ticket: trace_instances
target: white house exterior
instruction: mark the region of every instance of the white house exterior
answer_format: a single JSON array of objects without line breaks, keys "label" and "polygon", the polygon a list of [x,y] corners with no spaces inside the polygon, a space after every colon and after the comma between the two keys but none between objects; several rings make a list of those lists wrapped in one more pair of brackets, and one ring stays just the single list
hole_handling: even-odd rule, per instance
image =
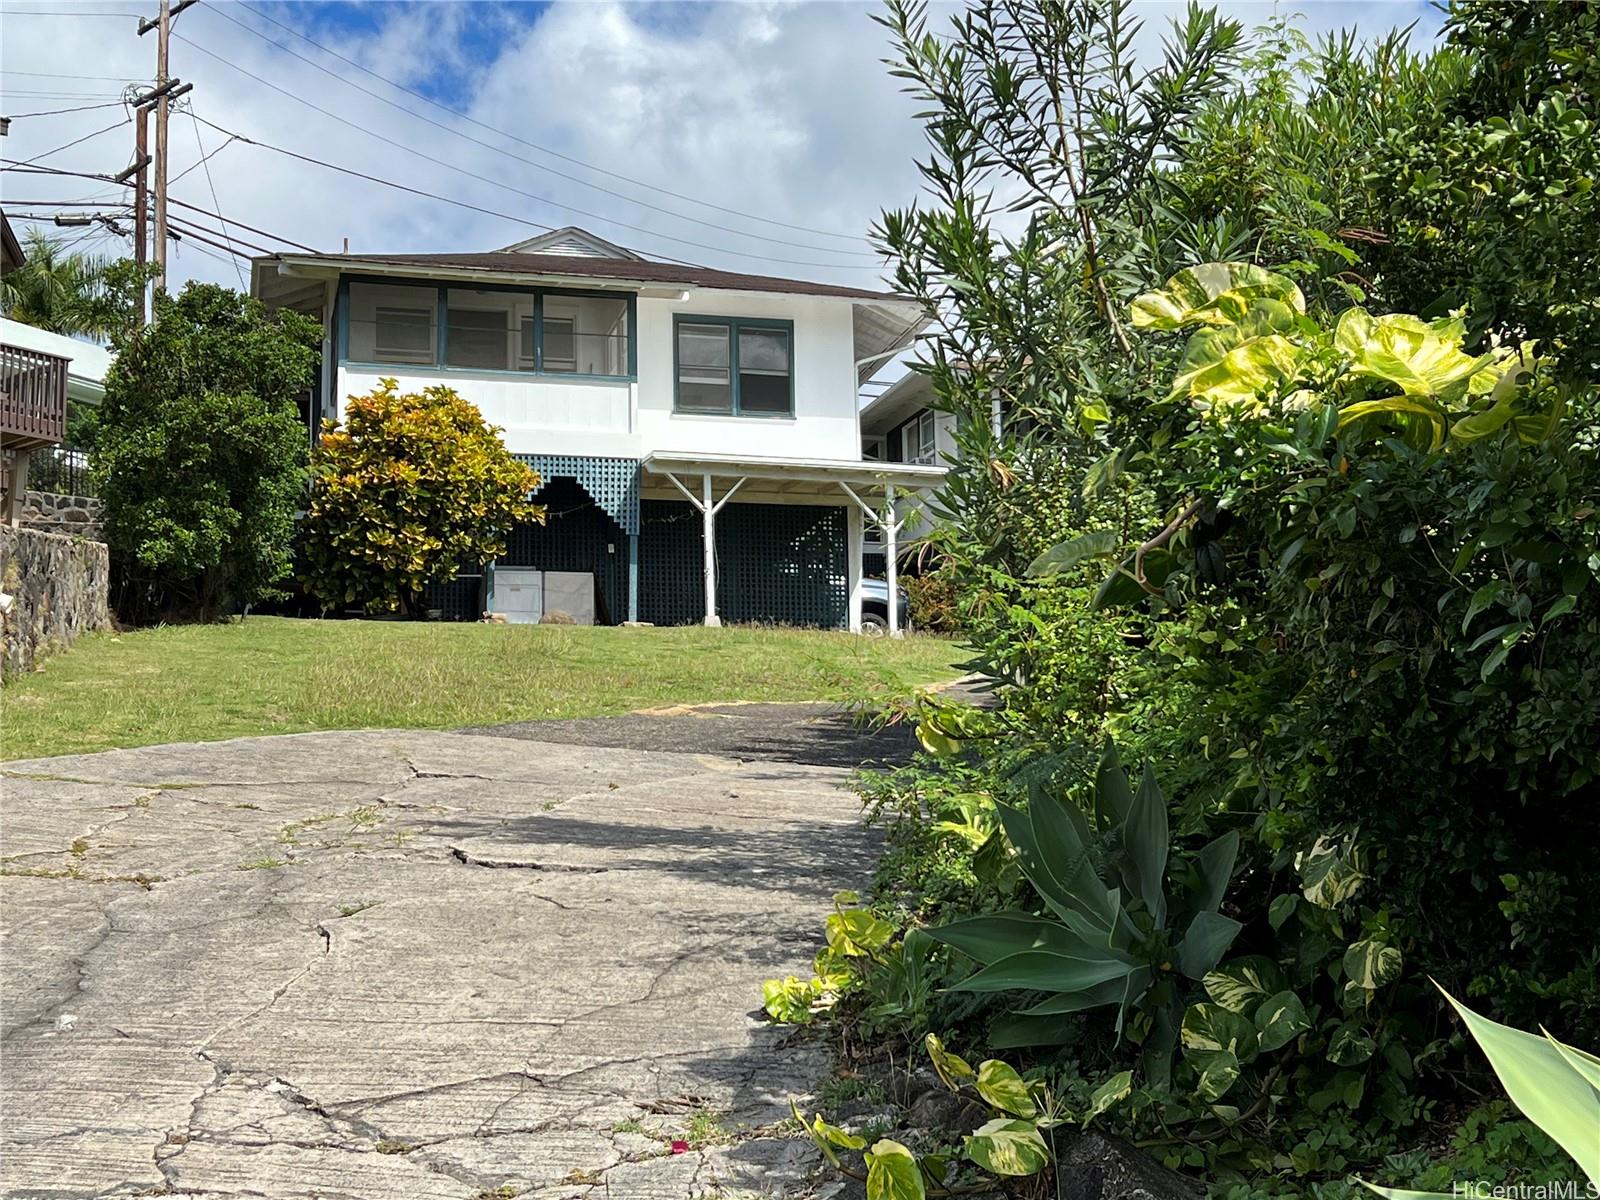
[{"label": "white house exterior", "polygon": [[439,606],[462,616],[497,607],[528,619],[547,589],[571,598],[592,575],[594,620],[670,624],[727,619],[860,627],[863,526],[881,524],[896,491],[928,486],[943,473],[936,464],[891,465],[862,458],[858,385],[922,327],[919,307],[902,296],[828,284],[746,275],[650,260],[574,228],[487,253],[404,255],[277,255],[254,260],[252,291],[270,306],[292,308],[320,318],[325,332],[320,393],[312,405],[325,417],[339,417],[344,399],[394,377],[405,392],[447,383],[501,428],[508,449],[541,471],[548,522],[515,530],[505,556],[439,589]]}]

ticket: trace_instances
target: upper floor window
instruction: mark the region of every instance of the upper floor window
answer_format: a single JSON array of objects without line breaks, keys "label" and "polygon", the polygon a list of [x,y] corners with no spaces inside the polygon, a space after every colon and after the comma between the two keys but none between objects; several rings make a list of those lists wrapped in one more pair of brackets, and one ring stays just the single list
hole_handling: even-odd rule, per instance
[{"label": "upper floor window", "polygon": [[677,412],[726,415],[793,416],[793,327],[791,322],[720,317],[679,316],[675,320],[675,406]]},{"label": "upper floor window", "polygon": [[353,362],[381,364],[391,363],[473,370],[536,372],[607,378],[629,378],[633,373],[633,307],[629,296],[602,296],[533,289],[479,289],[351,282],[348,288],[345,358]]},{"label": "upper floor window", "polygon": [[903,439],[903,462],[915,464],[934,464],[937,458],[935,415],[931,410],[924,410],[901,427],[901,435]]}]

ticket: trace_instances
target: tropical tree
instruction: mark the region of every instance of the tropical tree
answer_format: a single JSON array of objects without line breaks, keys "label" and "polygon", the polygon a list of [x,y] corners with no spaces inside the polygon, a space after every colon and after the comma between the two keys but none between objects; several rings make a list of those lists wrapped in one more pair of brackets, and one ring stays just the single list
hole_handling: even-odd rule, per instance
[{"label": "tropical tree", "polygon": [[123,617],[190,617],[209,621],[271,596],[290,570],[294,515],[303,498],[308,438],[295,398],[313,384],[320,330],[313,321],[289,311],[269,315],[258,301],[217,285],[191,283],[177,297],[157,293],[153,323],[118,340],[118,357],[111,370],[92,457],[109,545],[124,582]]},{"label": "tropical tree", "polygon": [[313,459],[313,482],[303,537],[306,583],[327,609],[358,605],[373,611],[421,615],[424,587],[484,563],[505,552],[505,538],[515,523],[542,520],[544,509],[529,499],[540,482],[538,474],[512,457],[479,410],[448,387],[434,385],[419,393],[402,393],[393,379],[384,379],[372,393],[347,400],[343,422],[328,422]]},{"label": "tropical tree", "polygon": [[105,276],[113,261],[108,258],[66,250],[64,243],[35,228],[25,231],[25,262],[0,280],[0,305],[7,317],[57,334],[105,337],[113,332],[100,301]]}]

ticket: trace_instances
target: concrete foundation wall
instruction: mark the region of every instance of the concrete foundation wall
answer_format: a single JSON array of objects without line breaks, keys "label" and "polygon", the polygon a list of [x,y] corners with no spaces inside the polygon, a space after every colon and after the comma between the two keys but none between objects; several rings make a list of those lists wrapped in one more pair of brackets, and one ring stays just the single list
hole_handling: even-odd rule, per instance
[{"label": "concrete foundation wall", "polygon": [[109,627],[108,593],[109,561],[107,545],[79,537],[0,525],[0,591],[7,598],[0,602],[0,631],[3,635],[3,656],[0,660],[0,672],[7,676],[26,671],[47,654],[68,647],[80,634]]}]

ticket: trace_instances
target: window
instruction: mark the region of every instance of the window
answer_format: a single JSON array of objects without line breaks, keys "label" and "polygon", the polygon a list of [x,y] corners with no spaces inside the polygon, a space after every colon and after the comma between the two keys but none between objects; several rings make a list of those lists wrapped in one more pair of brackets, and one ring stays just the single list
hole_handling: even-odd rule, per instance
[{"label": "window", "polygon": [[903,462],[917,464],[934,464],[937,458],[935,415],[931,410],[925,410],[902,426]]},{"label": "window", "polygon": [[883,437],[878,435],[862,435],[861,455],[864,460],[883,461],[886,456],[885,441]]},{"label": "window", "polygon": [[680,317],[676,323],[676,410],[685,413],[768,416],[790,416],[793,412],[792,324],[785,322],[720,318]]},{"label": "window", "polygon": [[343,303],[345,326],[343,360],[358,363],[401,363],[466,370],[537,372],[610,378],[630,378],[634,369],[633,297],[626,295],[589,295],[524,288],[460,288],[351,281],[347,283]]}]

